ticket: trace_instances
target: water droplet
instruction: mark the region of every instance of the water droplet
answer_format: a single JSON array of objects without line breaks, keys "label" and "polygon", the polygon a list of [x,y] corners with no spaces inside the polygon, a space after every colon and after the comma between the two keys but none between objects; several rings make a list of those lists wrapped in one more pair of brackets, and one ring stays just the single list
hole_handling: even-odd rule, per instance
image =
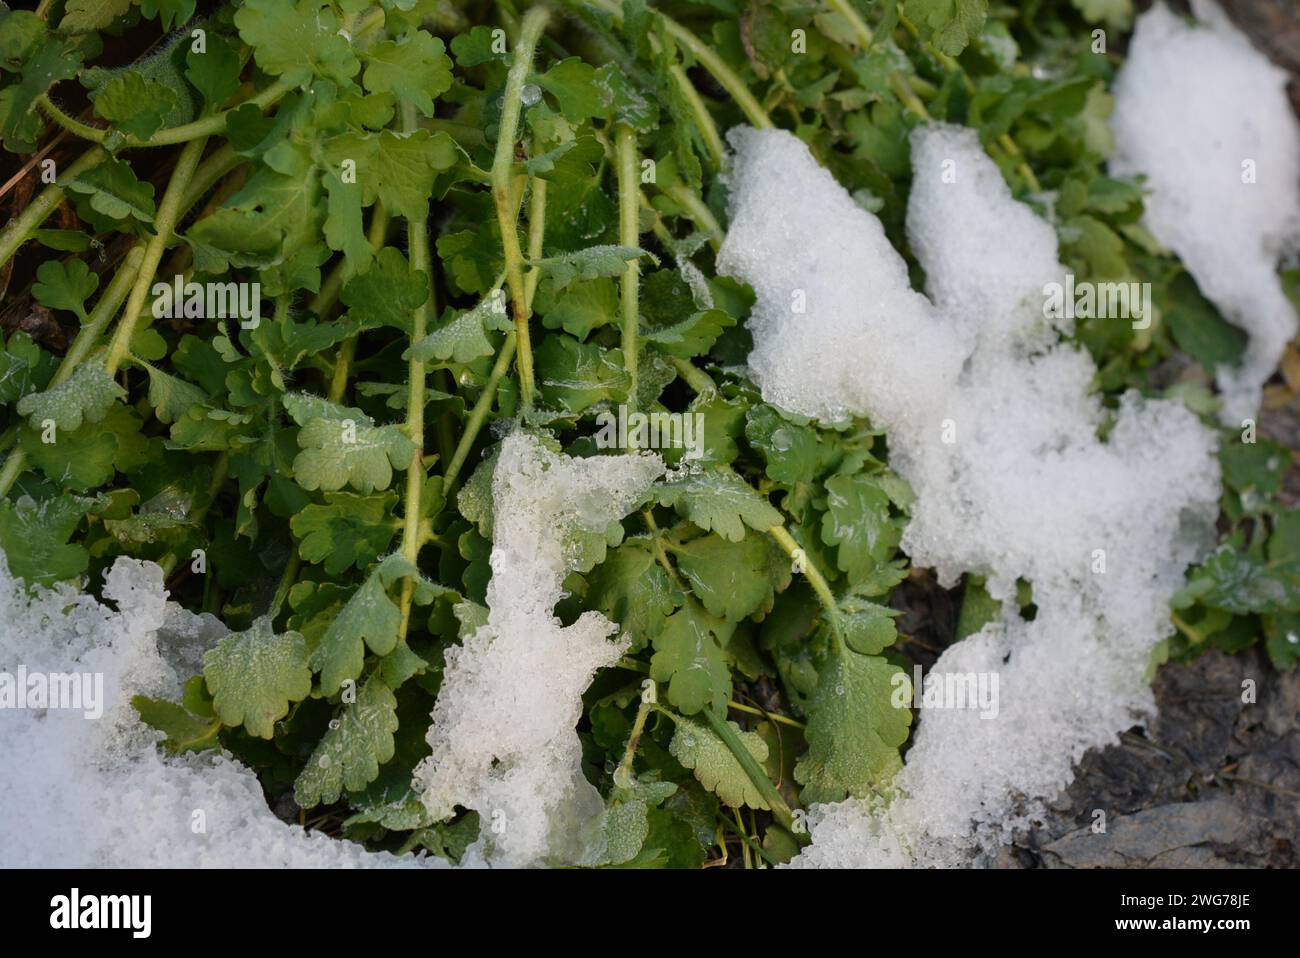
[{"label": "water droplet", "polygon": [[328,769],[331,764],[331,758],[327,755],[322,755],[318,761],[318,766],[323,769]]},{"label": "water droplet", "polygon": [[521,100],[524,106],[528,107],[536,104],[541,98],[541,90],[536,84],[526,84],[521,91]]},{"label": "water droplet", "polygon": [[333,719],[329,722],[329,726],[331,730],[338,730],[341,726],[341,721],[337,719]]}]

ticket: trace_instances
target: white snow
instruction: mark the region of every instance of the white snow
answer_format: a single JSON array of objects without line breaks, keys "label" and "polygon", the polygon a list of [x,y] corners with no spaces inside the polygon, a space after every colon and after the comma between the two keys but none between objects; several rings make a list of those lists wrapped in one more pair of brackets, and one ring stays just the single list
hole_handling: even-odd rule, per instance
[{"label": "white snow", "polygon": [[554,608],[563,595],[563,579],[578,561],[571,542],[576,533],[603,534],[609,524],[625,515],[665,468],[658,456],[643,454],[574,459],[552,451],[523,431],[504,439],[492,481],[493,526],[488,623],[466,637],[462,646],[447,651],[445,672],[428,736],[433,752],[416,771],[426,805],[437,819],[449,817],[458,805],[480,812],[480,837],[461,862],[518,867],[546,863],[584,864],[599,861],[604,807],[600,794],[582,775],[580,743],[575,728],[582,714],[582,694],[597,669],[613,665],[627,648],[626,640],[610,641],[618,627],[598,612],[586,612],[567,628],[555,617]]},{"label": "white snow", "polygon": [[1144,223],[1160,242],[1177,253],[1206,295],[1230,321],[1250,334],[1249,344],[1240,367],[1221,367],[1217,372],[1225,423],[1238,425],[1257,411],[1263,384],[1273,372],[1296,329],[1296,314],[1276,279],[1277,262],[1300,244],[1300,129],[1286,93],[1287,74],[1254,48],[1211,0],[1194,0],[1192,8],[1201,22],[1192,25],[1159,3],[1139,18],[1126,61],[1114,83],[1115,107],[1110,121],[1117,147],[1109,165],[1112,174],[1145,174],[1149,190]]},{"label": "white snow", "polygon": [[[860,414],[887,431],[891,464],[918,494],[903,546],[917,566],[933,566],[946,586],[966,571],[985,575],[995,598],[1013,598],[1019,577],[1032,582],[1036,619],[1021,621],[1013,602],[1004,602],[1003,620],[950,647],[935,666],[937,672],[997,672],[1000,691],[999,715],[989,720],[973,710],[925,710],[888,807],[871,809],[856,801],[812,812],[813,845],[794,861],[798,865],[958,864],[984,856],[1027,820],[1035,799],[1050,798],[1071,780],[1073,763],[1090,747],[1108,742],[1152,708],[1143,673],[1152,649],[1169,631],[1167,602],[1211,533],[1219,487],[1213,435],[1182,405],[1127,395],[1115,414],[1107,442],[1097,438],[1109,417],[1089,388],[1096,368],[1086,353],[1058,339],[1069,324],[1044,319],[1043,286],[1064,277],[1053,230],[1013,197],[971,130],[934,124],[913,134],[914,183],[907,220],[909,241],[927,274],[930,299],[911,290],[904,264],[874,216],[861,209],[790,133],[744,129],[732,132],[731,225],[718,266],[754,286],[752,373],[766,400],[827,421]],[[802,290],[806,311],[791,310]]]},{"label": "white snow", "polygon": [[100,720],[87,720],[77,713],[31,708],[0,711],[0,867],[289,867],[442,865],[442,859],[400,859],[282,822],[270,811],[255,775],[227,754],[166,757],[156,747],[157,734],[139,722],[129,699],[136,694],[179,700],[182,679],[194,673],[199,654],[227,631],[214,617],[194,615],[167,601],[160,568],[151,563],[119,558],[105,578],[104,595],[111,606],[67,585],[30,591],[11,575],[0,552],[0,671],[103,673],[107,705]]}]

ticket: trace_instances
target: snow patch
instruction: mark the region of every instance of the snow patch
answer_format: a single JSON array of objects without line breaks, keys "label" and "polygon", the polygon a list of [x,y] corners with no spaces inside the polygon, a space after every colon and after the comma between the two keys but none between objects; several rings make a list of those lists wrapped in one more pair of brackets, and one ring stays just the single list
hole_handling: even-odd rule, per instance
[{"label": "snow patch", "polygon": [[579,561],[571,542],[576,534],[603,535],[609,524],[623,517],[665,469],[658,455],[623,455],[575,459],[552,451],[527,433],[514,432],[503,441],[492,481],[493,524],[488,622],[446,653],[446,668],[428,736],[433,752],[415,772],[426,805],[437,820],[450,817],[458,805],[480,812],[480,836],[461,862],[516,867],[546,863],[587,864],[597,862],[602,851],[603,800],[581,770],[581,746],[575,728],[582,714],[582,695],[597,669],[614,665],[627,647],[626,640],[610,641],[618,627],[598,612],[584,612],[572,626],[562,627],[553,610],[563,595],[563,580]]},{"label": "snow patch", "polygon": [[[987,576],[989,593],[1005,602],[1002,620],[947,649],[935,672],[997,672],[1001,707],[993,720],[967,710],[924,710],[892,803],[875,809],[853,800],[810,815],[814,843],[794,864],[843,866],[952,865],[980,860],[1025,823],[1036,799],[1049,798],[1071,781],[1073,765],[1089,747],[1105,744],[1153,708],[1144,672],[1154,646],[1169,633],[1167,601],[1212,536],[1219,487],[1214,435],[1180,404],[1128,394],[1112,414],[1089,391],[1096,368],[1087,353],[1060,339],[1069,322],[1043,318],[1043,285],[1063,278],[1053,229],[1016,200],[971,130],[936,123],[913,133],[914,178],[907,223],[909,240],[928,277],[929,299],[911,289],[906,266],[875,217],[858,206],[794,136],[782,131],[732,131],[731,224],[718,267],[754,286],[752,374],[767,401],[827,421],[860,414],[887,431],[892,466],[911,483],[918,497],[902,545],[917,566],[933,566],[949,587],[964,571]],[[1038,614],[1031,622],[1020,618],[1014,601],[1017,579],[1030,581]],[[792,312],[796,291],[802,291],[806,311]]]},{"label": "snow patch", "polygon": [[1193,0],[1193,10],[1202,23],[1191,24],[1159,3],[1138,19],[1126,62],[1114,82],[1115,108],[1110,121],[1117,145],[1109,167],[1113,175],[1145,174],[1149,191],[1144,224],[1163,245],[1175,250],[1206,295],[1230,321],[1249,333],[1249,343],[1239,367],[1220,367],[1216,376],[1224,401],[1223,422],[1238,426],[1258,410],[1263,385],[1274,371],[1296,329],[1296,313],[1276,280],[1277,263],[1300,245],[1300,129],[1286,93],[1288,75],[1251,46],[1212,0]]},{"label": "snow patch", "polygon": [[183,680],[193,674],[202,651],[227,631],[214,617],[194,615],[167,601],[159,566],[120,557],[105,577],[104,604],[68,585],[30,589],[12,576],[0,552],[0,670],[13,674],[20,664],[30,672],[102,672],[107,702],[102,719],[90,721],[75,713],[30,709],[0,711],[0,867],[271,868],[446,864],[440,859],[399,859],[279,821],[269,809],[255,774],[228,755],[209,752],[172,758],[158,752],[158,734],[139,721],[129,699],[136,694],[179,700]]}]

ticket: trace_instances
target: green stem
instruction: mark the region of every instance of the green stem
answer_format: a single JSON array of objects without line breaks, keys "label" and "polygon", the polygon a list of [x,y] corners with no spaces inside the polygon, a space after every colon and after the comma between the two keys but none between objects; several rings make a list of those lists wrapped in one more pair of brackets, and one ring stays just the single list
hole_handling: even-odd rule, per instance
[{"label": "green stem", "polygon": [[[341,343],[335,355],[328,394],[329,401],[339,403],[345,394],[360,334],[353,334]],[[333,271],[309,308],[320,317],[329,310],[341,290],[345,276],[348,272],[346,257]],[[368,237],[371,248],[377,251],[385,244],[390,217],[382,203],[377,203],[372,216]]]},{"label": "green stem", "polygon": [[537,42],[550,16],[549,8],[543,5],[531,8],[521,23],[513,62],[507,77],[498,137],[492,168],[492,192],[502,239],[506,271],[516,326],[517,360],[522,400],[525,408],[531,408],[534,395],[534,372],[529,325],[530,315],[523,278],[523,262],[517,234],[517,217],[512,172],[518,127],[522,105],[522,91],[531,67]]},{"label": "green stem", "polygon": [[[493,404],[500,381],[505,375],[516,352],[516,333],[512,331],[507,334],[482,392],[472,409],[463,433],[444,471],[444,495],[449,497],[456,484],[460,472]],[[531,181],[529,212],[529,258],[535,261],[542,257],[545,234],[547,190],[546,181],[535,178]],[[541,271],[534,266],[525,279],[526,306],[530,310]]]},{"label": "green stem", "polygon": [[[706,44],[691,31],[664,14],[658,13],[659,17],[670,35],[690,52],[731,96],[752,125],[759,128],[773,128],[774,124],[763,108],[750,92],[746,84],[711,47]],[[621,4],[616,0],[589,0],[592,6],[602,9],[621,22],[623,17]]]},{"label": "green stem", "polygon": [[183,148],[155,217],[154,232],[145,249],[144,259],[129,297],[121,320],[109,345],[104,367],[110,376],[114,376],[127,355],[132,335],[150,292],[156,270],[184,209],[183,200],[206,144],[206,138],[193,139]]},{"label": "green stem", "polygon": [[[620,244],[630,248],[639,247],[639,189],[637,174],[635,133],[625,124],[618,124],[615,133],[615,146],[617,161],[617,177],[619,196],[619,222]],[[630,412],[635,412],[637,407],[638,382],[639,262],[633,259],[624,269],[621,279],[621,310],[622,318],[621,343],[625,368],[629,379],[627,404]]]},{"label": "green stem", "polygon": [[698,127],[716,167],[720,169],[726,165],[726,154],[725,147],[713,119],[700,95],[681,64],[675,63],[668,70],[677,83],[683,97],[695,118]]},{"label": "green stem", "polygon": [[[403,517],[402,553],[413,565],[417,562],[420,546],[421,496],[426,475],[423,465],[424,413],[426,386],[426,367],[423,361],[411,358],[408,369],[407,433],[416,447],[407,470]],[[427,215],[407,221],[411,269],[427,276],[427,299],[412,312],[411,342],[415,343],[424,337],[430,317],[435,309]],[[414,587],[414,580],[409,576],[403,580],[400,603],[401,617],[399,636],[404,639],[407,632]],[[414,104],[404,103],[403,108],[403,127],[406,132],[413,132],[418,125]]]},{"label": "green stem", "polygon": [[677,357],[669,357],[670,361],[684,381],[698,395],[704,396],[717,395],[718,387],[711,377],[688,360]]},{"label": "green stem", "polygon": [[706,707],[701,712],[710,726],[731,752],[756,788],[767,802],[774,817],[781,826],[793,834],[797,834],[792,811],[771,780],[725,718],[717,716],[711,708]]},{"label": "green stem", "polygon": [[[121,142],[124,148],[148,148],[174,145],[226,132],[227,118],[235,109],[250,104],[265,110],[294,89],[293,85],[278,81],[234,108],[204,117],[187,124],[160,130],[147,139],[126,135]],[[66,114],[54,104],[47,94],[42,94],[36,101],[56,124],[78,137],[102,144],[113,131],[88,125]]]},{"label": "green stem", "polygon": [[702,200],[692,191],[679,183],[675,183],[663,191],[666,195],[684,209],[687,215],[695,222],[696,226],[708,235],[710,244],[716,253],[720,248],[723,235],[722,227]]},{"label": "green stem", "polygon": [[783,525],[777,525],[768,530],[769,534],[794,561],[798,562],[814,592],[823,606],[833,633],[839,642],[843,640],[841,629],[839,606],[825,578],[812,560]]},{"label": "green stem", "polygon": [[[138,272],[144,256],[143,249],[137,245],[128,252],[117,272],[89,315],[57,369],[47,388],[52,388],[67,380],[89,354],[125,298]],[[25,451],[17,446],[6,459],[0,471],[0,496],[6,495],[25,467]]]},{"label": "green stem", "polygon": [[[10,221],[0,234],[0,267],[5,264],[34,230],[61,204],[64,198],[64,189],[56,183],[47,186],[36,198],[29,203],[21,215]],[[62,179],[70,181],[103,162],[108,156],[107,152],[97,146],[88,150],[62,172]]]},{"label": "green stem", "polygon": [[[229,453],[223,451],[218,456],[213,466],[213,473],[209,485],[209,501],[195,512],[191,518],[196,525],[201,524],[205,518],[227,477],[229,464]],[[164,580],[169,578],[179,558],[178,554],[174,551],[169,553],[159,562],[164,574]]]},{"label": "green stem", "polygon": [[658,697],[650,690],[654,689],[653,680],[645,680],[651,683],[644,691],[652,693],[648,695],[643,693],[625,749],[622,759],[613,776],[615,785],[624,788],[630,788],[633,783],[632,767],[637,747],[644,730],[648,716],[655,707]]}]

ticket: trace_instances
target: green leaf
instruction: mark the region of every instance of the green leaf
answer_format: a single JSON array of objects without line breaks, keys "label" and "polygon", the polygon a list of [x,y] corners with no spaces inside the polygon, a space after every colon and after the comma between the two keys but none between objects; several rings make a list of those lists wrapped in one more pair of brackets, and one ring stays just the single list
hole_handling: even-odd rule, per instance
[{"label": "green leaf", "polygon": [[1070,0],[1089,23],[1103,23],[1115,30],[1126,31],[1132,24],[1134,10],[1132,0]]},{"label": "green leaf", "polygon": [[81,174],[66,184],[68,190],[87,196],[91,209],[113,219],[132,218],[147,224],[152,224],[156,212],[153,186],[137,178],[131,168],[123,161],[111,157],[100,164]]},{"label": "green leaf", "polygon": [[147,370],[150,382],[148,394],[148,400],[159,420],[165,423],[172,423],[184,416],[190,409],[207,404],[210,398],[198,387],[184,380],[166,373],[152,365],[148,365]]},{"label": "green leaf", "polygon": [[933,43],[937,49],[954,57],[960,54],[982,29],[987,13],[987,0],[905,0],[904,12],[921,30],[922,37]]},{"label": "green leaf", "polygon": [[781,513],[773,507],[755,490],[729,468],[716,468],[689,475],[684,478],[656,485],[653,490],[659,503],[676,509],[678,513],[706,531],[714,531],[726,539],[737,543],[745,537],[745,526],[763,533],[782,522]]},{"label": "green leaf", "polygon": [[330,625],[321,642],[311,654],[310,663],[313,669],[320,672],[321,691],[328,696],[336,693],[344,681],[358,679],[363,667],[365,645],[378,655],[387,655],[396,646],[401,617],[399,608],[388,596],[380,574],[378,570],[370,574]]},{"label": "green leaf", "polygon": [[[670,753],[685,767],[691,770],[701,785],[718,796],[724,804],[734,808],[745,806],[763,811],[770,807],[741,765],[719,736],[704,724],[686,718],[678,718],[674,735],[669,747]],[[736,722],[729,722],[737,736],[758,763],[766,762],[769,753],[768,746],[756,732],[741,731]]]},{"label": "green leaf", "polygon": [[115,470],[114,461],[119,451],[118,441],[114,433],[104,428],[103,424],[86,422],[78,429],[70,431],[56,431],[53,442],[43,442],[42,430],[25,427],[20,434],[20,444],[29,461],[50,479],[66,489],[82,492],[98,487],[112,480]]},{"label": "green leaf", "polygon": [[221,722],[212,717],[196,715],[182,705],[137,694],[130,702],[144,723],[166,735],[163,745],[173,753],[205,750],[217,745]]},{"label": "green leaf", "polygon": [[73,35],[101,30],[113,24],[116,19],[127,13],[133,5],[134,0],[67,0],[64,6],[64,13],[59,23],[60,32]]},{"label": "green leaf", "polygon": [[890,558],[901,540],[901,527],[890,517],[890,497],[873,477],[862,475],[840,475],[834,476],[826,482],[827,512],[822,524],[822,541],[827,545],[838,545],[837,564],[852,582],[867,577],[878,564]]},{"label": "green leaf", "polygon": [[357,692],[356,701],[345,706],[339,716],[322,738],[295,782],[294,797],[299,807],[308,808],[334,802],[346,791],[359,791],[378,777],[380,766],[392,758],[395,750],[394,733],[398,729],[397,701],[390,688],[377,676],[372,676]]},{"label": "green leaf", "polygon": [[161,82],[146,78],[136,71],[127,71],[115,75],[90,95],[97,114],[123,132],[143,140],[147,139],[163,125],[164,120],[176,106],[176,93]]},{"label": "green leaf", "polygon": [[651,661],[651,675],[657,682],[668,682],[667,699],[683,714],[694,714],[708,707],[721,714],[731,692],[731,675],[718,640],[718,632],[731,633],[724,623],[712,617],[695,603],[687,602],[685,606],[667,619],[662,629],[653,639],[655,653]]},{"label": "green leaf", "polygon": [[558,295],[549,281],[540,284],[534,308],[542,316],[545,327],[552,329],[561,328],[578,339],[585,340],[591,332],[614,321],[618,315],[618,303],[615,284],[609,278],[600,278],[573,286]]},{"label": "green leaf", "polygon": [[666,354],[687,359],[707,353],[724,329],[735,325],[736,319],[719,309],[709,309],[697,312],[681,322],[668,326],[652,328],[644,331],[641,337],[647,342],[655,343]]},{"label": "green leaf", "polygon": [[398,495],[390,490],[381,494],[361,496],[346,492],[326,492],[324,504],[310,504],[292,518],[290,524],[294,535],[299,538],[299,553],[309,562],[324,564],[325,572],[335,577],[351,566],[363,569],[389,548],[400,522],[394,513]]},{"label": "green leaf", "polygon": [[[82,53],[74,42],[45,37],[25,51],[19,82],[2,91],[5,95],[0,101],[0,132],[9,150],[26,153],[34,151],[41,129],[40,119],[33,114],[35,101],[56,83],[76,76],[82,65]],[[10,23],[22,24],[25,18],[10,12],[0,28],[7,35]],[[30,38],[28,31],[20,27],[17,42],[21,45]],[[5,55],[12,56],[12,49]]]},{"label": "green leaf", "polygon": [[365,328],[388,326],[408,332],[411,327],[410,314],[429,298],[428,275],[422,271],[413,271],[400,251],[392,247],[384,247],[378,253],[368,269],[352,278],[345,284],[340,298],[349,308],[349,318],[358,322]]},{"label": "green leaf", "polygon": [[103,419],[116,400],[125,398],[127,394],[97,361],[80,364],[66,381],[43,392],[28,395],[20,399],[16,407],[19,415],[27,417],[32,429],[41,430],[46,420],[52,420],[59,431],[65,433],[77,430],[83,422],[96,423]]},{"label": "green leaf", "polygon": [[549,277],[558,293],[576,279],[590,280],[603,276],[617,276],[624,271],[628,263],[642,256],[648,256],[653,260],[653,255],[638,247],[611,245],[599,245],[539,259],[530,263]]},{"label": "green leaf", "polygon": [[776,555],[764,537],[750,535],[739,542],[728,541],[716,535],[709,535],[671,546],[679,570],[690,582],[695,595],[710,613],[729,622],[738,622],[756,612],[765,612],[771,609],[776,588],[785,588],[790,579],[789,562]]},{"label": "green leaf", "polygon": [[[809,748],[796,765],[794,776],[803,787],[801,798],[805,804],[837,802],[849,795],[864,797],[883,791],[901,765],[898,749],[906,739],[911,721],[910,686],[904,672],[882,658],[842,649],[832,652],[821,672],[817,689],[808,706],[808,724],[805,734]],[[896,709],[890,699],[896,692],[895,675],[907,693],[904,706]]]},{"label": "green leaf", "polygon": [[164,30],[170,30],[173,24],[182,24],[186,22],[193,16],[196,5],[196,0],[140,0],[142,14],[149,19],[157,19]]},{"label": "green leaf", "polygon": [[429,200],[437,174],[454,166],[460,156],[455,143],[444,131],[433,134],[421,128],[413,133],[399,134],[389,130],[374,134],[347,133],[333,138],[325,145],[325,156],[338,170],[345,159],[356,162],[358,184],[362,189],[362,203],[369,206],[378,198],[392,212],[413,221],[427,217]]},{"label": "green leaf", "polygon": [[345,83],[359,71],[360,65],[353,53],[349,39],[341,33],[339,21],[332,7],[318,0],[246,0],[234,16],[234,22],[243,40],[253,48],[257,64],[266,72],[296,86],[306,86],[315,75]]},{"label": "green leaf", "polygon": [[363,81],[366,88],[373,93],[393,92],[400,100],[412,103],[425,116],[433,116],[433,99],[450,89],[452,82],[452,64],[442,40],[422,31],[417,31],[400,40],[386,40],[375,45],[366,53],[367,63]]},{"label": "green leaf", "polygon": [[626,398],[628,379],[621,351],[605,349],[593,343],[585,344],[566,336],[556,335],[545,338],[535,354],[539,390],[546,405],[577,414],[602,401],[620,401]]},{"label": "green leaf", "polygon": [[30,585],[50,586],[57,582],[75,578],[86,571],[90,555],[81,545],[67,543],[83,517],[93,505],[93,500],[64,495],[37,501],[25,495],[13,501],[0,499],[0,549],[12,575],[24,580]]},{"label": "green leaf", "polygon": [[750,408],[746,415],[745,428],[746,439],[765,458],[767,475],[775,481],[789,484],[810,483],[816,478],[823,464],[823,447],[816,430],[806,425],[801,425],[785,417],[776,408],[766,404],[759,404]]},{"label": "green leaf", "polygon": [[544,89],[554,95],[559,102],[562,114],[572,123],[578,125],[591,118],[601,116],[604,112],[602,92],[594,85],[595,69],[577,57],[570,57],[553,65],[543,74],[536,77],[536,82]]},{"label": "green leaf", "polygon": [[186,54],[185,78],[200,92],[210,109],[219,109],[238,89],[241,63],[237,46],[234,42],[221,35],[208,32],[204,53],[199,53],[191,48]]},{"label": "green leaf", "polygon": [[266,739],[273,737],[275,723],[288,714],[289,704],[306,698],[311,690],[311,671],[308,665],[306,640],[300,633],[290,631],[275,635],[270,618],[263,616],[255,620],[248,630],[229,634],[204,655],[204,679],[213,696],[213,708],[224,724],[231,726],[243,725],[250,735]]},{"label": "green leaf", "polygon": [[587,605],[600,611],[619,625],[632,640],[632,652],[643,648],[662,631],[670,614],[682,600],[681,592],[674,590],[666,572],[656,559],[651,540],[636,536],[609,553],[605,561],[595,568],[588,577]]},{"label": "green leaf", "polygon": [[403,353],[402,358],[408,360],[468,363],[477,358],[491,355],[496,351],[487,335],[487,330],[508,331],[515,327],[505,311],[501,297],[489,297],[472,309],[462,313],[414,343]]},{"label": "green leaf", "polygon": [[417,448],[398,425],[375,426],[370,418],[356,409],[348,409],[305,394],[289,394],[284,401],[285,407],[301,426],[298,435],[299,452],[292,463],[295,480],[306,490],[336,491],[349,484],[363,494],[386,488],[391,483],[393,468],[406,468]]},{"label": "green leaf", "polygon": [[1233,365],[1240,361],[1247,341],[1246,334],[1223,319],[1211,303],[1202,295],[1189,274],[1181,271],[1168,287],[1169,304],[1162,314],[1178,347],[1198,361],[1211,373],[1220,365]]},{"label": "green leaf", "polygon": [[85,302],[98,287],[99,279],[81,260],[64,261],[52,259],[41,263],[36,272],[37,280],[32,287],[32,292],[39,302],[52,309],[61,309],[75,313],[84,321],[86,317]]},{"label": "green leaf", "polygon": [[897,642],[898,635],[894,620],[900,613],[893,609],[856,596],[850,596],[839,602],[840,624],[846,642],[852,650],[864,655],[874,655]]}]

